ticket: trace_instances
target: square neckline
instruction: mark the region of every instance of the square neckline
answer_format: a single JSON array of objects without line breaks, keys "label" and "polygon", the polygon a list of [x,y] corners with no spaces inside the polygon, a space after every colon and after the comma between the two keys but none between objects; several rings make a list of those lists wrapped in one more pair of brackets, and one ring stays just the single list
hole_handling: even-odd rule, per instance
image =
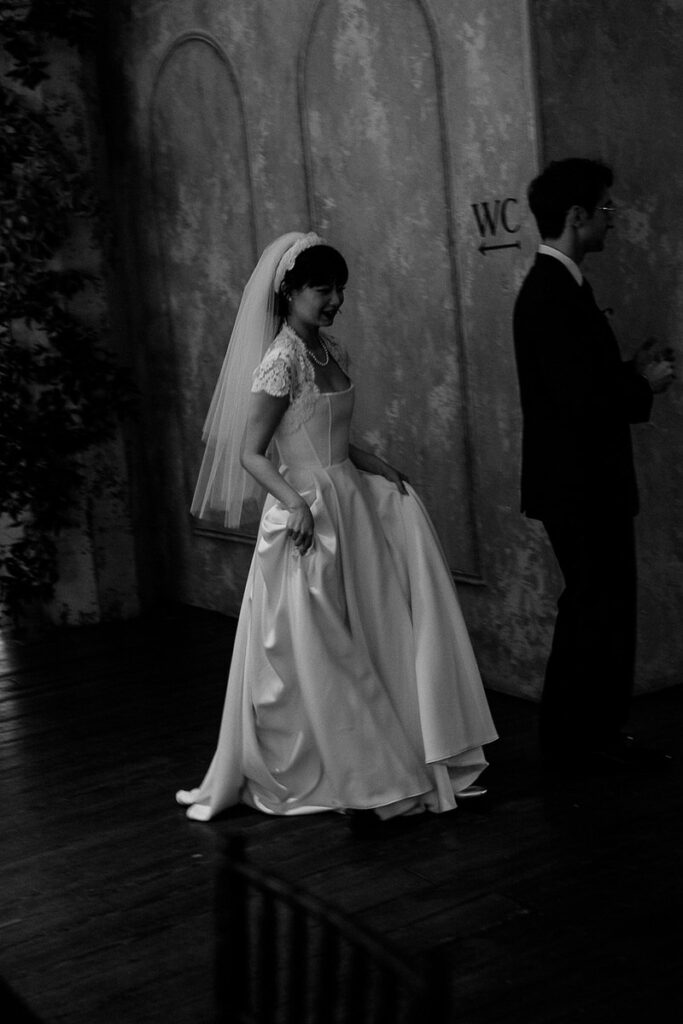
[{"label": "square neckline", "polygon": [[320,397],[328,397],[334,395],[346,394],[354,388],[354,384],[351,380],[349,384],[346,388],[341,390],[325,392],[319,391]]}]

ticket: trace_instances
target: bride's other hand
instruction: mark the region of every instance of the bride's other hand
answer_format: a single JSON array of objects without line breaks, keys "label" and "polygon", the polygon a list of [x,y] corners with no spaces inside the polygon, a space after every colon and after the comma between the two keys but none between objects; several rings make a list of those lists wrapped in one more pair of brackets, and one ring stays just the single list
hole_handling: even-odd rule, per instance
[{"label": "bride's other hand", "polygon": [[314,539],[314,522],[312,513],[308,505],[304,501],[303,504],[291,509],[287,523],[287,533],[292,539],[299,553],[304,556],[312,547]]},{"label": "bride's other hand", "polygon": [[388,480],[396,485],[400,493],[404,494],[408,493],[404,482],[409,482],[407,477],[403,473],[382,460],[379,460],[383,462],[382,468],[378,470],[379,475],[383,476]]},{"label": "bride's other hand", "polygon": [[351,461],[362,471],[382,476],[396,485],[400,493],[407,494],[405,483],[409,481],[405,474],[394,468],[380,457],[350,444],[349,451]]}]

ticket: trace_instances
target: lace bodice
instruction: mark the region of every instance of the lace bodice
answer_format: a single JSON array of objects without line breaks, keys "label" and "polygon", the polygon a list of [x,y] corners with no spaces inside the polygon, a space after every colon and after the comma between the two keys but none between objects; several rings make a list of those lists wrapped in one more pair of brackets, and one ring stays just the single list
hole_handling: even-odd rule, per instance
[{"label": "lace bodice", "polygon": [[[289,325],[285,324],[267,350],[263,359],[254,372],[251,392],[262,391],[276,397],[290,396],[290,403],[277,430],[284,434],[295,431],[312,416],[317,399],[322,395],[315,382],[315,374],[304,343]],[[346,354],[340,344],[332,337],[325,335],[325,342],[338,365],[346,374],[348,362]]]},{"label": "lace bodice", "polygon": [[[291,484],[298,490],[304,490],[310,487],[310,472],[320,468],[328,468],[345,461],[349,454],[349,432],[354,404],[354,389],[352,384],[347,390],[339,392],[321,393],[314,402],[311,416],[295,430],[284,433],[279,429],[273,437],[280,469]],[[302,476],[296,473],[306,470]]]}]

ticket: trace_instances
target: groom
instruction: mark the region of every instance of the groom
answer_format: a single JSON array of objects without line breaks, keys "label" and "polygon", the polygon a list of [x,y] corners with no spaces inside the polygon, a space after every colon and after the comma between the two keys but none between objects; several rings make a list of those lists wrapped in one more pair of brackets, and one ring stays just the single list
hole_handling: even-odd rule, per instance
[{"label": "groom", "polygon": [[540,708],[540,744],[544,757],[559,764],[582,757],[639,763],[668,756],[641,750],[622,730],[628,718],[633,683],[636,633],[636,565],[633,522],[638,502],[629,424],[648,420],[654,395],[667,390],[674,376],[671,351],[656,353],[652,339],[644,344],[630,361],[622,362],[617,343],[605,314],[600,311],[581,269],[585,255],[602,251],[616,211],[610,194],[613,178],[610,168],[596,161],[574,158],[551,163],[530,185],[527,197],[542,239],[536,259],[521,288],[514,310],[514,338],[523,417],[522,470],[522,512],[543,523],[564,578]]}]

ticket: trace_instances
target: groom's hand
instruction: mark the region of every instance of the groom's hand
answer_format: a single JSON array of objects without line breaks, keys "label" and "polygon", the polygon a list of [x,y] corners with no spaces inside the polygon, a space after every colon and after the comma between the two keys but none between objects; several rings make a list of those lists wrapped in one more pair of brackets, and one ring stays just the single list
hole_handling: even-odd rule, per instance
[{"label": "groom's hand", "polygon": [[658,394],[666,391],[675,378],[675,351],[670,347],[659,347],[658,340],[650,336],[639,348],[634,357],[634,364],[637,372],[647,380],[654,394]]}]

